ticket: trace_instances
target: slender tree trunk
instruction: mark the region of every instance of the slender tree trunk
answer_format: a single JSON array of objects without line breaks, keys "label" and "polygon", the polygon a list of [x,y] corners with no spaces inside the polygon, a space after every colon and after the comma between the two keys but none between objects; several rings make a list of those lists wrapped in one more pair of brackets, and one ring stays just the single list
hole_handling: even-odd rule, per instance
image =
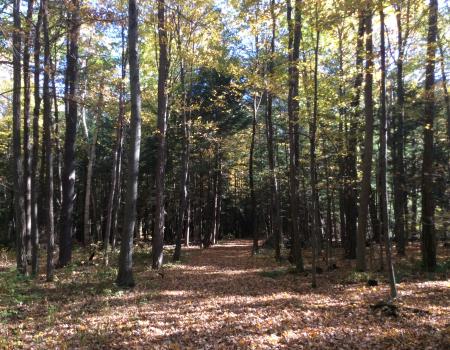
[{"label": "slender tree trunk", "polygon": [[114,203],[120,189],[120,184],[118,171],[119,167],[120,155],[123,142],[123,128],[125,109],[125,102],[124,100],[125,88],[124,84],[126,72],[125,44],[124,29],[122,26],[122,49],[121,76],[119,102],[119,112],[116,130],[116,143],[113,156],[113,163],[111,175],[111,187],[108,195],[108,199],[104,240],[105,265],[108,266],[109,262],[109,245],[111,237],[111,230],[113,225],[114,217],[113,213],[114,209]]},{"label": "slender tree trunk", "polygon": [[40,38],[40,33],[42,18],[42,3],[40,2],[37,21],[35,26],[34,49],[34,64],[35,68],[34,73],[34,99],[33,122],[33,141],[31,163],[31,234],[30,232],[32,246],[31,255],[32,275],[37,277],[38,271],[39,237],[39,227],[38,216],[37,199],[39,190],[38,187],[37,171],[39,152],[39,118],[41,101],[39,88],[40,84],[40,53],[41,49]]},{"label": "slender tree trunk", "polygon": [[359,17],[358,32],[356,50],[356,64],[357,74],[355,78],[354,85],[355,94],[351,103],[352,110],[348,136],[347,154],[345,158],[346,170],[345,202],[346,230],[346,237],[347,241],[346,248],[346,257],[352,259],[356,258],[356,252],[357,218],[358,214],[357,205],[357,149],[358,119],[360,98],[363,79],[364,35],[364,14],[360,10]]},{"label": "slender tree trunk", "polygon": [[[269,167],[270,175],[271,197],[272,219],[273,232],[275,240],[275,259],[280,261],[281,255],[281,249],[282,231],[280,213],[280,208],[277,179],[275,172],[275,155],[274,130],[272,117],[273,101],[273,94],[270,89],[265,92],[266,98],[266,127]],[[276,19],[275,14],[275,1],[271,0],[270,6],[272,25],[272,29],[271,46],[270,50],[271,54],[268,65],[268,72],[269,78],[272,78],[273,70],[274,66],[273,59],[275,52]]]},{"label": "slender tree trunk", "polygon": [[141,97],[139,73],[138,35],[138,9],[136,0],[129,0],[128,33],[128,47],[130,78],[131,111],[130,130],[130,141],[128,159],[128,169],[127,188],[125,201],[124,220],[121,245],[119,260],[119,269],[116,282],[119,286],[128,287],[133,287],[135,284],[132,271],[133,236],[136,219],[136,209],[138,182],[141,133]]},{"label": "slender tree trunk", "polygon": [[318,27],[318,19],[317,6],[316,9],[316,39],[314,53],[314,86],[313,111],[312,120],[310,126],[310,178],[312,202],[312,255],[312,287],[316,288],[317,286],[316,276],[317,266],[318,234],[319,234],[319,206],[317,190],[316,154],[316,136],[318,113],[318,62],[320,35]]},{"label": "slender tree trunk", "polygon": [[393,158],[394,174],[393,178],[394,184],[394,214],[395,218],[394,233],[397,243],[397,251],[399,255],[404,255],[406,242],[405,235],[405,214],[406,192],[404,156],[404,133],[405,95],[403,81],[404,45],[401,12],[401,6],[396,6],[397,33],[398,37],[397,44],[398,48],[397,71],[397,102],[396,109],[394,113],[394,125],[395,127],[393,141]]},{"label": "slender tree trunk", "polygon": [[30,256],[31,232],[31,159],[30,154],[31,150],[30,137],[30,97],[31,93],[30,80],[30,48],[32,45],[32,38],[30,34],[31,31],[32,21],[34,0],[29,0],[28,5],[26,19],[26,23],[24,27],[24,39],[23,62],[23,74],[24,94],[23,105],[24,103],[23,135],[23,150],[24,186],[24,194],[25,220],[25,242],[26,256]]},{"label": "slender tree trunk", "polygon": [[[102,111],[103,107],[103,82],[100,82],[100,88],[99,97],[96,116],[95,128],[93,132],[92,139],[89,145],[88,162],[86,176],[85,196],[84,201],[84,216],[83,243],[86,245],[90,243],[92,238],[91,231],[90,208],[92,193],[92,181],[93,169],[95,162],[96,151],[96,147],[101,120]],[[95,206],[95,202],[93,202],[93,206]]]},{"label": "slender tree trunk", "polygon": [[442,87],[444,95],[445,106],[447,125],[447,139],[450,144],[450,98],[447,85],[447,79],[445,71],[445,60],[444,51],[442,46],[442,42],[438,39],[438,45],[440,57],[440,67],[441,71]]},{"label": "slender tree trunk", "polygon": [[[187,214],[188,207],[189,185],[188,187],[189,173],[190,149],[190,120],[188,120],[188,98],[186,89],[185,64],[184,60],[180,58],[180,81],[182,92],[182,104],[183,102],[182,111],[183,142],[182,149],[182,167],[180,175],[180,189],[179,208],[177,220],[176,237],[176,241],[173,259],[175,261],[179,261],[181,257],[181,244],[183,233],[186,229],[188,212]],[[182,40],[180,27],[178,27],[177,36],[177,50],[181,57],[182,51]]]},{"label": "slender tree trunk", "polygon": [[158,0],[158,26],[159,48],[158,87],[158,109],[157,132],[157,145],[158,143],[157,156],[156,173],[155,180],[156,194],[155,229],[152,241],[152,256],[153,260],[152,269],[159,269],[163,262],[164,226],[165,215],[164,196],[165,188],[164,184],[166,155],[166,141],[167,119],[167,93],[166,89],[168,72],[167,35],[165,27],[165,0]]},{"label": "slender tree trunk", "polygon": [[363,272],[366,268],[365,249],[368,214],[368,207],[370,198],[373,146],[373,60],[372,23],[372,15],[367,12],[365,19],[366,43],[366,56],[365,79],[364,99],[365,105],[365,125],[364,152],[362,164],[362,169],[363,177],[361,183],[360,201],[358,215],[357,248],[357,269]]},{"label": "slender tree trunk", "polygon": [[58,222],[58,226],[59,228],[60,214],[62,202],[62,171],[62,157],[60,141],[59,116],[58,105],[58,101],[56,87],[55,77],[57,69],[56,59],[57,55],[56,47],[54,51],[55,60],[54,67],[51,77],[54,108],[54,134],[56,157],[56,183],[57,193],[55,198],[57,199],[56,208],[57,206],[56,222]]},{"label": "slender tree trunk", "polygon": [[20,0],[14,0],[13,5],[14,28],[13,37],[13,129],[13,158],[14,196],[15,222],[17,264],[17,269],[19,273],[27,275],[26,244],[26,229],[25,206],[23,187],[23,174],[21,148],[21,138],[20,134],[21,124],[21,69],[21,54],[22,50],[21,29]]},{"label": "slender tree trunk", "polygon": [[72,249],[73,215],[75,195],[75,152],[77,121],[78,107],[78,82],[79,78],[78,59],[78,41],[80,30],[80,5],[79,0],[71,0],[71,9],[69,31],[69,38],[70,38],[66,77],[68,80],[68,112],[66,115],[66,126],[64,148],[64,165],[62,177],[63,199],[61,213],[61,228],[60,239],[59,266],[65,266],[71,261]]},{"label": "slender tree trunk", "polygon": [[434,75],[435,67],[436,46],[438,29],[437,25],[438,7],[438,0],[430,0],[429,5],[428,31],[427,44],[426,69],[424,99],[424,142],[422,172],[422,247],[421,245],[423,263],[428,272],[434,271],[436,267],[436,240],[434,218],[435,205],[433,195],[433,174],[434,170],[433,163],[433,156],[434,118],[436,113],[435,98],[435,79]]},{"label": "slender tree trunk", "polygon": [[252,250],[252,255],[259,251],[257,221],[256,217],[257,213],[257,209],[256,196],[254,186],[254,159],[255,141],[257,122],[258,105],[257,101],[257,97],[256,92],[253,96],[253,103],[252,126],[252,132],[250,148],[249,159],[249,185],[251,201],[251,225],[253,241]]},{"label": "slender tree trunk", "polygon": [[45,183],[46,187],[45,191],[46,207],[46,220],[47,242],[47,264],[46,277],[47,281],[52,281],[54,277],[54,256],[55,248],[53,198],[53,161],[51,129],[51,106],[50,83],[50,73],[51,69],[50,54],[49,32],[48,25],[48,4],[47,0],[42,0],[43,14],[44,53],[44,70],[43,93],[43,114],[44,124],[43,143],[45,148],[46,160],[46,179]]},{"label": "slender tree trunk", "polygon": [[380,57],[381,64],[380,111],[380,138],[379,161],[379,174],[380,184],[379,188],[381,228],[386,247],[388,274],[390,285],[390,292],[391,298],[395,298],[397,294],[396,284],[393,264],[391,256],[391,248],[389,232],[388,203],[386,174],[387,176],[387,160],[386,156],[387,146],[387,128],[386,105],[386,74],[385,51],[385,29],[384,20],[385,16],[382,6],[380,12],[380,36],[381,40]]},{"label": "slender tree trunk", "polygon": [[288,103],[289,125],[289,172],[290,194],[290,199],[292,243],[292,255],[297,271],[304,271],[299,228],[299,207],[298,203],[299,199],[299,94],[298,90],[299,82],[299,71],[298,67],[300,50],[299,49],[301,37],[301,0],[295,0],[294,22],[292,25],[292,10],[290,0],[287,2],[288,12],[287,14],[289,31],[289,86]]}]

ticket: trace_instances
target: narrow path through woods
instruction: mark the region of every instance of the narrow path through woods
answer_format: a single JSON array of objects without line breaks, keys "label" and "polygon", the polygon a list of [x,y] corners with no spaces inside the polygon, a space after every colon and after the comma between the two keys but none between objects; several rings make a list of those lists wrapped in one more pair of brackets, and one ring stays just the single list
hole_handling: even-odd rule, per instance
[{"label": "narrow path through woods", "polygon": [[272,256],[264,254],[250,257],[251,241],[227,241],[209,249],[189,248],[184,250],[182,264],[166,264],[161,274],[151,270],[148,248],[138,249],[135,254],[136,278],[137,286],[129,291],[116,288],[112,282],[115,271],[105,275],[104,267],[80,263],[74,267],[58,271],[58,280],[52,284],[41,281],[29,287],[28,294],[37,296],[32,302],[17,309],[17,314],[9,319],[6,330],[0,328],[0,335],[11,341],[11,348],[25,348],[142,349],[291,349],[314,348],[384,349],[391,346],[397,349],[444,348],[448,341],[449,292],[448,281],[401,283],[398,288],[402,296],[400,317],[390,317],[372,312],[369,305],[386,298],[388,291],[387,282],[376,288],[367,287],[365,283],[344,283],[351,270],[338,260],[339,269],[319,275],[318,288],[313,291],[310,286],[310,275],[288,273],[288,266],[276,264]]}]

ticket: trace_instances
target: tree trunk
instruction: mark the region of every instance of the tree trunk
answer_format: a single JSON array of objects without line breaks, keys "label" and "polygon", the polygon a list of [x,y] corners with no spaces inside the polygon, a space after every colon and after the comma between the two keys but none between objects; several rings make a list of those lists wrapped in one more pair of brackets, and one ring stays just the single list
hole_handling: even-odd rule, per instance
[{"label": "tree trunk", "polygon": [[130,78],[131,111],[130,128],[130,139],[128,159],[128,169],[127,188],[125,201],[124,220],[121,245],[119,260],[119,269],[116,282],[119,286],[128,287],[133,287],[135,284],[132,271],[133,236],[136,219],[136,209],[138,182],[141,133],[141,98],[139,72],[138,37],[138,9],[136,0],[129,0],[128,35],[128,47]]},{"label": "tree trunk", "polygon": [[[103,107],[103,82],[100,83],[99,97],[96,116],[95,127],[92,137],[92,139],[89,145],[87,170],[85,191],[84,206],[84,216],[83,243],[86,245],[90,243],[92,238],[91,231],[90,208],[92,188],[92,181],[93,169],[95,162],[96,151],[96,147],[101,120],[102,111]],[[95,202],[93,204],[95,207]]]},{"label": "tree trunk", "polygon": [[125,111],[125,100],[124,102],[125,88],[124,84],[126,73],[125,40],[124,33],[124,27],[122,27],[122,50],[121,73],[119,104],[119,112],[116,130],[116,143],[113,156],[113,164],[111,174],[111,187],[108,196],[108,200],[106,218],[106,224],[104,238],[104,243],[105,265],[108,266],[109,262],[108,252],[111,235],[111,231],[114,220],[114,205],[115,199],[120,191],[120,183],[118,171],[120,168],[119,164],[121,156],[121,152],[123,141],[123,127]]},{"label": "tree trunk", "polygon": [[365,17],[366,45],[366,56],[365,79],[364,97],[365,107],[365,124],[364,153],[362,163],[362,169],[363,177],[361,183],[360,201],[358,213],[357,248],[357,269],[364,272],[366,268],[365,249],[368,214],[368,207],[370,198],[373,146],[373,71],[373,56],[372,27],[372,15],[367,13]]},{"label": "tree trunk", "polygon": [[403,34],[401,14],[401,7],[396,5],[397,37],[398,54],[397,65],[397,103],[393,123],[394,127],[393,148],[393,158],[394,174],[393,178],[394,186],[394,214],[395,218],[394,233],[397,243],[397,251],[399,255],[404,255],[406,242],[405,237],[405,214],[406,192],[404,156],[404,133],[405,95],[403,81],[403,70],[405,43],[403,39]]},{"label": "tree trunk", "polygon": [[316,7],[316,39],[314,53],[314,85],[313,108],[312,120],[310,126],[310,178],[312,202],[312,245],[312,287],[316,289],[317,285],[316,277],[317,265],[318,235],[319,231],[319,206],[317,188],[316,156],[316,136],[318,113],[318,62],[320,35],[318,27],[318,21],[317,4]]},{"label": "tree trunk", "polygon": [[379,161],[379,179],[380,217],[381,231],[385,242],[388,271],[388,275],[390,284],[390,292],[391,298],[395,298],[397,293],[394,270],[391,255],[391,247],[389,233],[388,202],[387,191],[387,183],[386,179],[387,171],[387,160],[386,156],[387,146],[387,128],[386,105],[386,75],[385,52],[385,28],[384,21],[385,15],[382,7],[380,13],[380,36],[381,40],[380,55],[381,66],[380,117],[380,138]]},{"label": "tree trunk", "polygon": [[352,259],[356,258],[356,241],[357,217],[358,213],[357,206],[357,146],[358,124],[358,118],[361,89],[363,78],[363,63],[364,51],[363,47],[364,41],[364,14],[360,10],[359,17],[358,32],[356,50],[356,64],[357,74],[354,83],[355,94],[351,104],[352,110],[348,136],[347,154],[345,158],[346,170],[346,181],[344,199],[345,197],[346,235],[346,257]]},{"label": "tree trunk", "polygon": [[27,10],[26,23],[24,27],[24,40],[23,63],[23,72],[24,94],[23,105],[24,103],[23,136],[23,151],[24,183],[24,194],[25,220],[25,242],[26,256],[30,256],[30,248],[31,240],[30,238],[31,232],[31,162],[30,152],[31,150],[30,137],[30,97],[31,93],[30,80],[30,48],[32,45],[32,38],[30,34],[32,23],[33,10],[34,0],[29,0]]},{"label": "tree trunk", "polygon": [[17,271],[22,274],[27,274],[26,247],[26,224],[23,185],[23,174],[21,148],[21,139],[20,135],[21,123],[21,53],[22,49],[21,30],[20,0],[14,0],[13,5],[14,28],[13,37],[13,120],[13,159],[14,201],[15,215],[17,251]]},{"label": "tree trunk", "polygon": [[44,53],[44,69],[43,92],[43,114],[44,124],[43,143],[45,148],[46,162],[46,179],[45,183],[46,187],[45,191],[46,209],[47,252],[47,260],[46,281],[52,281],[54,276],[54,256],[55,248],[53,198],[53,152],[52,154],[51,109],[50,80],[51,63],[50,60],[50,50],[48,22],[48,4],[47,0],[42,0],[43,14]]},{"label": "tree trunk", "polygon": [[159,269],[163,262],[164,226],[165,215],[164,196],[165,188],[164,184],[166,155],[166,141],[167,119],[167,92],[166,90],[168,71],[167,35],[165,27],[165,0],[158,0],[158,26],[159,48],[158,86],[158,105],[157,136],[157,157],[155,183],[156,193],[155,229],[152,241],[152,256],[153,260],[152,265],[152,269]]},{"label": "tree trunk", "polygon": [[35,68],[34,75],[34,99],[33,122],[33,142],[31,162],[31,234],[30,232],[32,246],[31,255],[32,275],[37,277],[38,271],[39,238],[39,229],[37,199],[39,190],[38,187],[37,171],[39,152],[39,118],[41,101],[39,88],[40,84],[40,53],[41,49],[40,38],[40,33],[42,18],[42,3],[40,3],[37,21],[35,26],[34,49],[34,64]]},{"label": "tree trunk", "polygon": [[[190,118],[188,118],[189,114],[187,113],[188,105],[188,98],[186,89],[185,64],[184,60],[180,58],[180,81],[182,92],[182,118],[183,136],[182,143],[183,141],[182,150],[182,166],[180,176],[180,189],[179,208],[177,220],[176,237],[176,241],[173,259],[175,261],[179,261],[181,257],[181,243],[183,235],[183,232],[186,232],[188,204],[189,188],[188,184],[189,178],[190,145]],[[180,28],[178,26],[177,37],[177,50],[181,57],[182,50],[182,41]]]},{"label": "tree trunk", "polygon": [[433,147],[433,131],[434,118],[436,113],[435,98],[435,79],[434,75],[435,67],[436,45],[438,28],[437,26],[438,0],[430,0],[429,5],[428,31],[427,44],[426,69],[424,99],[424,142],[422,172],[422,244],[421,246],[423,263],[426,269],[431,272],[436,269],[436,241],[434,221],[434,215],[435,207],[433,195],[433,174],[434,170],[433,163],[433,156],[434,152]]},{"label": "tree trunk", "polygon": [[[266,130],[268,153],[268,157],[270,176],[271,196],[272,222],[273,232],[275,240],[275,259],[280,261],[281,255],[281,248],[282,232],[280,216],[280,208],[277,179],[275,172],[275,159],[274,130],[272,116],[273,93],[269,90],[265,90],[266,100]],[[268,65],[268,74],[270,79],[272,77],[274,65],[273,60],[273,56],[275,52],[275,38],[276,28],[275,5],[275,1],[271,0],[270,7],[272,23],[271,54]]]},{"label": "tree trunk", "polygon": [[298,89],[299,83],[299,71],[298,67],[299,61],[299,48],[301,37],[301,0],[295,0],[294,22],[292,25],[292,10],[290,0],[287,1],[288,10],[287,16],[289,31],[289,85],[288,104],[289,126],[289,172],[290,194],[291,227],[292,237],[292,257],[298,271],[304,270],[300,239],[299,226],[299,207],[298,203],[299,199],[299,93]]},{"label": "tree trunk", "polygon": [[61,228],[60,239],[59,266],[65,266],[71,261],[72,249],[73,215],[75,195],[75,152],[77,123],[78,105],[78,82],[79,78],[78,59],[78,40],[80,32],[80,5],[79,0],[71,0],[71,9],[69,31],[69,37],[70,39],[67,66],[66,78],[68,79],[68,110],[66,116],[66,126],[64,146],[64,165],[62,177],[63,199],[61,213]]}]

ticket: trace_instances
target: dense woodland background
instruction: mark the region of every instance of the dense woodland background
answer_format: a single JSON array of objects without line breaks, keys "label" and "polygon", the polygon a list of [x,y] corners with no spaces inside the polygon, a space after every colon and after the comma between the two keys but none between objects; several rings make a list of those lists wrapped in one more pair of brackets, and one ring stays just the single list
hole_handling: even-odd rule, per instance
[{"label": "dense woodland background", "polygon": [[416,271],[446,271],[448,264],[448,233],[450,224],[450,103],[447,83],[450,28],[449,1],[400,0],[396,1],[206,0],[191,1],[81,0],[0,0],[0,243],[15,252],[17,272],[36,277],[45,272],[47,281],[53,281],[61,268],[73,265],[78,247],[107,266],[115,265],[117,286],[134,287],[133,249],[138,246],[151,254],[145,262],[157,271],[171,259],[178,262],[189,245],[207,249],[226,239],[252,239],[251,252],[255,256],[268,249],[277,261],[289,260],[297,274],[310,270],[312,287],[317,287],[317,274],[337,268],[336,259],[356,259],[356,271],[384,270],[390,283],[390,297],[397,296],[394,259],[421,254]]}]

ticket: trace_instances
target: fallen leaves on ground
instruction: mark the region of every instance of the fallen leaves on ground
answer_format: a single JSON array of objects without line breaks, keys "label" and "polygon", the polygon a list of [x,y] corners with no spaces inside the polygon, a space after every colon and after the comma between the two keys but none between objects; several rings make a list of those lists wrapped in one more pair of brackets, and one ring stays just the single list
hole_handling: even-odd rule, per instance
[{"label": "fallen leaves on ground", "polygon": [[[318,289],[311,289],[309,273],[293,274],[286,264],[278,264],[267,253],[251,257],[251,241],[229,241],[205,250],[193,247],[185,249],[183,263],[166,265],[163,276],[151,270],[149,254],[143,248],[135,253],[135,278],[138,285],[132,290],[121,290],[114,285],[115,268],[105,268],[100,261],[89,264],[76,263],[57,271],[57,281],[47,284],[42,274],[36,282],[28,279],[13,281],[11,266],[14,262],[2,260],[0,280],[0,348],[67,349],[334,349],[443,349],[450,347],[450,285],[448,280],[426,280],[419,276],[398,285],[400,297],[395,303],[398,308],[398,316],[391,317],[371,309],[371,305],[388,298],[388,286],[383,280],[379,286],[370,287],[362,281],[347,283],[353,268],[349,262],[337,261],[339,269],[318,275]],[[77,251],[80,256],[88,253]]]}]

